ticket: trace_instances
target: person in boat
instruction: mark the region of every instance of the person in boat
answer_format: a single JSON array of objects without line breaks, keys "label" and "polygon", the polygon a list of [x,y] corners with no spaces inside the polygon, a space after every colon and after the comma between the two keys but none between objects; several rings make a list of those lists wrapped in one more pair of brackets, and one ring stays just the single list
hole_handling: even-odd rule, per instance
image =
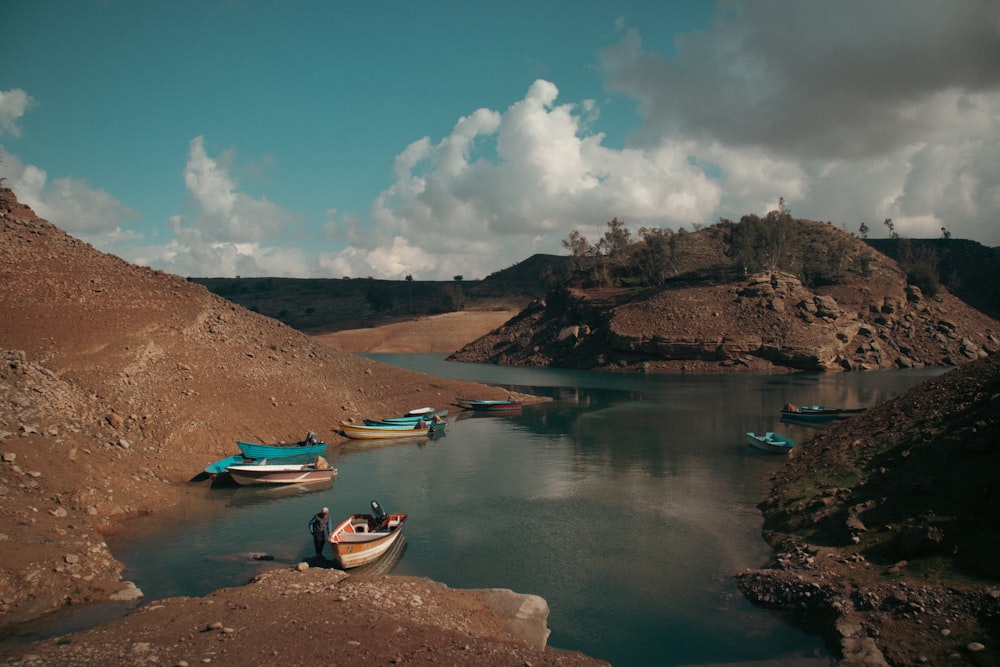
[{"label": "person in boat", "polygon": [[307,445],[313,445],[319,443],[319,439],[316,433],[311,431],[308,431],[305,438],[304,443]]},{"label": "person in boat", "polygon": [[313,538],[316,557],[323,557],[323,552],[330,530],[330,522],[329,511],[327,507],[323,507],[321,511],[312,516],[308,524],[309,531]]}]

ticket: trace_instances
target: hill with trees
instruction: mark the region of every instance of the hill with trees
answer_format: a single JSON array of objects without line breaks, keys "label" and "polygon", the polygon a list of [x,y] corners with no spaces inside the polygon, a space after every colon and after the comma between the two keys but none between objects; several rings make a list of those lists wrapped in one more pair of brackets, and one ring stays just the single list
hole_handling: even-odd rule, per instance
[{"label": "hill with trees", "polygon": [[[692,232],[641,228],[635,238],[620,220],[612,219],[604,236],[593,244],[574,230],[564,244],[571,253],[568,278],[499,329],[463,348],[450,357],[456,361],[640,372],[831,371],[958,365],[1000,350],[1000,323],[952,295],[943,285],[930,252],[912,252],[896,261],[874,249],[869,243],[827,223],[796,219],[782,207],[763,216],[747,215],[738,222],[726,221]],[[992,308],[987,294],[982,308]]]}]

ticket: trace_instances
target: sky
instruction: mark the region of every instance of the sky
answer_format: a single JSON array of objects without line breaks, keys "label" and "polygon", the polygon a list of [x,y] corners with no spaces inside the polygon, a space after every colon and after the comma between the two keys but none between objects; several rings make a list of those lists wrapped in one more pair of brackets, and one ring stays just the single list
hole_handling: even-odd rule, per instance
[{"label": "sky", "polygon": [[574,230],[596,243],[615,217],[636,234],[641,227],[688,230],[776,209],[780,197],[794,217],[826,221],[854,234],[864,222],[872,238],[888,236],[887,218],[901,237],[962,238],[1000,247],[1000,0],[718,0],[384,0],[263,2],[259,0],[5,0],[0,45],[0,177],[35,213],[97,248],[136,263],[188,277],[259,276],[439,280],[483,278],[538,253],[567,254],[562,243]]}]

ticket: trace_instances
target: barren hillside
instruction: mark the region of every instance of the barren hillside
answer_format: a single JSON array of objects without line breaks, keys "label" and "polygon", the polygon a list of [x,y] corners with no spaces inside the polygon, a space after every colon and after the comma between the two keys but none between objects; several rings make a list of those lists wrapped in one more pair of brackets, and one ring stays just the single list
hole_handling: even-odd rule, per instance
[{"label": "barren hillside", "polygon": [[[397,413],[423,405],[450,406],[458,395],[507,396],[507,391],[404,371],[340,352],[278,322],[243,309],[179,277],[132,265],[72,238],[19,204],[10,190],[0,188],[0,452],[0,627],[10,628],[59,608],[135,594],[120,578],[122,566],[110,555],[103,535],[123,528],[127,519],[141,514],[224,511],[204,502],[201,488],[188,483],[208,463],[233,453],[235,439],[269,442],[299,440],[311,429],[336,446],[341,439],[331,430],[343,418]],[[299,662],[339,656],[341,664],[367,664],[379,654],[384,661],[412,653],[431,654],[464,645],[473,649],[497,641],[496,618],[483,603],[471,610],[446,602],[449,592],[430,587],[424,595],[429,604],[439,592],[441,609],[435,617],[406,605],[379,611],[349,602],[349,579],[328,578],[318,584],[339,612],[337,629],[324,628],[321,641],[309,643],[275,633],[270,650]],[[147,632],[163,623],[152,615],[130,621],[133,630],[116,630],[117,624],[70,642],[56,642],[51,664],[134,664],[132,632],[148,621]],[[257,607],[241,621],[246,632],[317,604],[311,586],[288,583],[290,593]],[[380,644],[376,651],[349,643],[374,622],[407,625],[413,632]],[[197,661],[206,651],[224,665],[227,661],[210,648],[190,646],[174,634],[171,646],[153,647],[146,658]],[[508,635],[505,658],[485,657],[483,664],[508,664],[511,655],[543,665],[555,658]],[[185,628],[204,626],[203,602],[175,604],[169,614]],[[379,579],[369,584],[389,595],[395,584]],[[331,654],[329,640],[339,638],[340,653]],[[29,663],[37,654],[21,650]]]}]

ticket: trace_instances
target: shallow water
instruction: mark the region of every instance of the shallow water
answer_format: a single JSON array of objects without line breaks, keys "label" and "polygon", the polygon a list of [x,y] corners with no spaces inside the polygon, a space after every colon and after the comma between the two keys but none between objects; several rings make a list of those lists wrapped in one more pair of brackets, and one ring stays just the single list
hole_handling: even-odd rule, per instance
[{"label": "shallow water", "polygon": [[[745,431],[776,430],[804,442],[813,428],[780,424],[778,410],[785,402],[860,407],[878,405],[938,371],[821,375],[741,376],[643,376],[453,364],[436,355],[369,355],[376,359],[439,376],[475,380],[554,398],[551,403],[527,406],[519,413],[452,419],[445,438],[386,446],[361,445],[332,450],[329,459],[340,471],[332,485],[310,489],[212,488],[216,511],[154,536],[141,527],[112,541],[112,552],[128,566],[123,576],[136,582],[150,600],[173,595],[200,595],[219,587],[242,584],[262,568],[294,563],[313,554],[305,522],[324,504],[335,517],[366,509],[374,497],[389,511],[408,512],[405,549],[382,566],[397,574],[426,576],[457,588],[500,587],[543,596],[550,606],[550,644],[607,660],[616,665],[681,665],[790,660],[805,664],[829,664],[822,641],[779,622],[768,612],[751,606],[738,592],[734,575],[744,568],[764,566],[772,552],[760,536],[762,519],[755,505],[768,494],[770,476],[782,459],[747,447]],[[254,552],[269,554],[275,561],[253,560]]]}]

